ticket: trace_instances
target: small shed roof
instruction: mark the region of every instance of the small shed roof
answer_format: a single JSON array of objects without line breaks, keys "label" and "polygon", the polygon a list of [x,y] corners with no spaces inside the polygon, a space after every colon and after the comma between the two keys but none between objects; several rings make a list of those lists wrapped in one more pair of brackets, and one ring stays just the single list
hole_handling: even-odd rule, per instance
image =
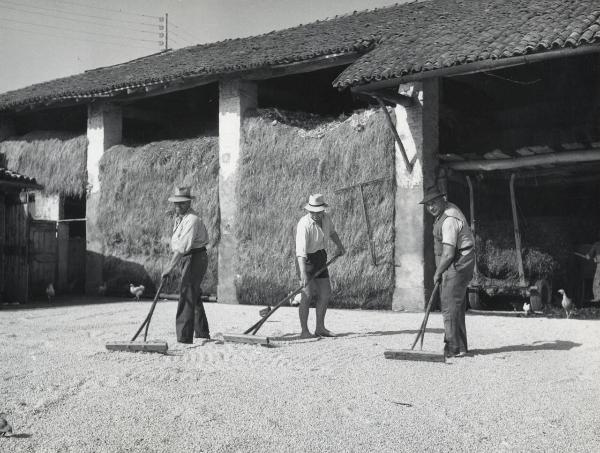
[{"label": "small shed roof", "polygon": [[397,79],[409,75],[426,76],[430,70],[482,61],[541,53],[551,50],[597,45],[600,40],[600,0],[431,0],[400,4],[384,8],[354,13],[252,37],[233,39],[164,52],[113,66],[101,68],[0,94],[0,111],[65,100],[81,100],[126,95],[133,91],[175,84],[188,80],[217,79],[224,76],[297,63],[309,62],[338,55],[354,56],[356,60],[333,83],[341,89],[382,80]]},{"label": "small shed roof", "polygon": [[37,183],[35,178],[25,176],[13,171],[7,169],[3,167],[0,167],[0,189],[16,189],[16,190],[29,188],[32,189],[42,189],[43,187]]}]

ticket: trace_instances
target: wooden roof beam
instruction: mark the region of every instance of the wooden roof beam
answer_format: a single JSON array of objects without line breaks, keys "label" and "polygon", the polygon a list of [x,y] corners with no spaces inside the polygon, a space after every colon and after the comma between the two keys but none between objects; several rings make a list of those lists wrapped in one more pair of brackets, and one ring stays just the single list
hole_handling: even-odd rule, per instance
[{"label": "wooden roof beam", "polygon": [[485,160],[487,159],[465,161],[447,162],[441,165],[447,168],[460,171],[493,171],[510,170],[547,165],[555,165],[588,162],[596,162],[600,161],[600,149],[550,153],[525,157],[503,159]]}]

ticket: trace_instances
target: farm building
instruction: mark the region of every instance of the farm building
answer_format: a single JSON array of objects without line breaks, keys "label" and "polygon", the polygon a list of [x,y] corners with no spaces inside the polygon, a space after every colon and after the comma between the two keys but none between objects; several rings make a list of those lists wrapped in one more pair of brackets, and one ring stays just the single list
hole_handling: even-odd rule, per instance
[{"label": "farm building", "polygon": [[[43,247],[47,226],[36,222],[32,222],[28,214],[30,208],[28,191],[43,189],[34,178],[28,177],[9,170],[1,165],[0,170],[0,302],[8,301],[25,302],[29,299],[30,286],[29,281],[38,282],[40,278],[46,271],[43,258],[47,255]],[[36,239],[30,245],[29,236]],[[30,261],[29,256],[35,258]]]},{"label": "farm building", "polygon": [[[42,215],[69,227],[59,234],[58,286],[65,291],[85,290],[92,294],[105,283],[111,293],[122,293],[130,280],[153,286],[168,258],[171,214],[167,198],[175,184],[191,185],[211,237],[206,290],[217,293],[219,302],[264,303],[278,299],[296,285],[292,231],[309,193],[322,192],[333,208],[331,213],[349,252],[333,272],[334,306],[422,310],[434,270],[430,219],[419,204],[425,188],[437,184],[468,214],[478,236],[478,266],[471,296],[472,305],[482,305],[482,296],[509,293],[537,297],[536,303],[550,303],[553,285],[565,286],[581,298],[589,297],[590,283],[574,254],[598,239],[600,143],[599,103],[600,1],[513,0],[495,1],[432,0],[363,11],[263,35],[183,48],[0,94],[1,130],[0,152],[6,155],[9,169],[34,176],[44,185],[35,202],[48,207]],[[85,276],[69,273],[69,262],[80,261],[85,253]]]}]

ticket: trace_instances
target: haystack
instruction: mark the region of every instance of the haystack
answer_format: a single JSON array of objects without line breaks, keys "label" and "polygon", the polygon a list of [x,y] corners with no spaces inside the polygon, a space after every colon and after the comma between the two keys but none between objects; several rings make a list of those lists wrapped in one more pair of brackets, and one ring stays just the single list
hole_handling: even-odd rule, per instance
[{"label": "haystack", "polygon": [[[331,307],[391,308],[391,299],[394,283],[393,253],[394,239],[394,185],[392,179],[365,186],[364,193],[379,265],[372,266],[359,191],[355,188],[336,195],[335,190],[368,180],[394,175],[393,138],[385,123],[384,113],[379,110],[359,111],[350,116],[325,118],[309,114],[273,110],[259,110],[257,116],[245,120],[238,192],[239,208],[236,234],[239,246],[239,255],[236,286],[239,300],[243,303],[256,304],[273,303],[297,287],[299,283],[295,268],[295,228],[298,221],[307,212],[302,209],[310,193],[323,193],[330,206],[333,221],[349,253],[331,268],[333,295]],[[331,242],[328,248],[330,255],[336,248]]]},{"label": "haystack", "polygon": [[[109,293],[126,294],[129,282],[145,284],[152,292],[160,280],[160,276],[171,255],[169,246],[174,216],[173,205],[166,200],[175,187],[185,185],[190,186],[195,199],[191,205],[200,215],[206,225],[210,239],[208,250],[209,264],[202,291],[215,293],[217,280],[217,244],[219,239],[218,180],[218,138],[214,136],[203,136],[192,139],[159,141],[139,146],[116,145],[105,152],[100,163],[101,195],[98,210],[98,225],[103,238],[106,256],[104,273]],[[173,282],[166,290],[175,291]]]},{"label": "haystack", "polygon": [[87,139],[85,135],[77,135],[70,133],[58,131],[36,131],[0,142],[0,153],[6,155],[7,167],[11,170],[36,178],[37,182],[43,185],[45,193],[84,197],[87,183],[86,164],[86,157]]},{"label": "haystack", "polygon": [[[580,220],[555,217],[533,217],[521,221],[521,225],[523,252],[523,264],[526,280],[532,282],[541,278],[553,280],[560,276],[564,277],[572,265],[574,244],[581,235],[582,228],[586,227]],[[505,286],[515,286],[518,282],[518,276],[517,257],[512,222],[507,220],[490,223],[482,223],[478,225],[477,244],[477,257],[479,269],[482,274]]]}]

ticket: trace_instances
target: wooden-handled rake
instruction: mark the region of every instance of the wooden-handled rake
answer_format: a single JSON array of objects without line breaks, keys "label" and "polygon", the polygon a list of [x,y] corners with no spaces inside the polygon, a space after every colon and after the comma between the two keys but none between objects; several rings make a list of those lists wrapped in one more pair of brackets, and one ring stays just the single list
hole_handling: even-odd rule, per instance
[{"label": "wooden-handled rake", "polygon": [[[135,352],[140,351],[166,353],[168,346],[167,342],[161,341],[147,341],[147,336],[149,325],[162,288],[166,279],[162,278],[153,301],[151,308],[145,319],[133,337],[130,341],[115,341],[106,343],[106,348],[109,350]],[[144,338],[143,342],[135,341],[144,328]]]},{"label": "wooden-handled rake", "polygon": [[309,279],[305,284],[283,298],[269,310],[263,313],[262,318],[249,328],[242,334],[225,334],[223,338],[227,341],[256,344],[269,345],[269,337],[261,337],[255,336],[260,328],[275,311],[291,299],[301,292],[329,266],[335,262],[341,255],[336,255],[330,260]]},{"label": "wooden-handled rake", "polygon": [[[403,349],[399,350],[387,350],[384,352],[384,356],[390,359],[407,360],[445,362],[445,355],[443,351],[441,353],[422,350],[425,331],[429,316],[435,297],[439,290],[440,283],[438,281],[435,285],[428,302],[423,320],[416,337],[410,349],[410,350]],[[416,351],[414,350],[415,346],[420,339],[420,350]]]}]

